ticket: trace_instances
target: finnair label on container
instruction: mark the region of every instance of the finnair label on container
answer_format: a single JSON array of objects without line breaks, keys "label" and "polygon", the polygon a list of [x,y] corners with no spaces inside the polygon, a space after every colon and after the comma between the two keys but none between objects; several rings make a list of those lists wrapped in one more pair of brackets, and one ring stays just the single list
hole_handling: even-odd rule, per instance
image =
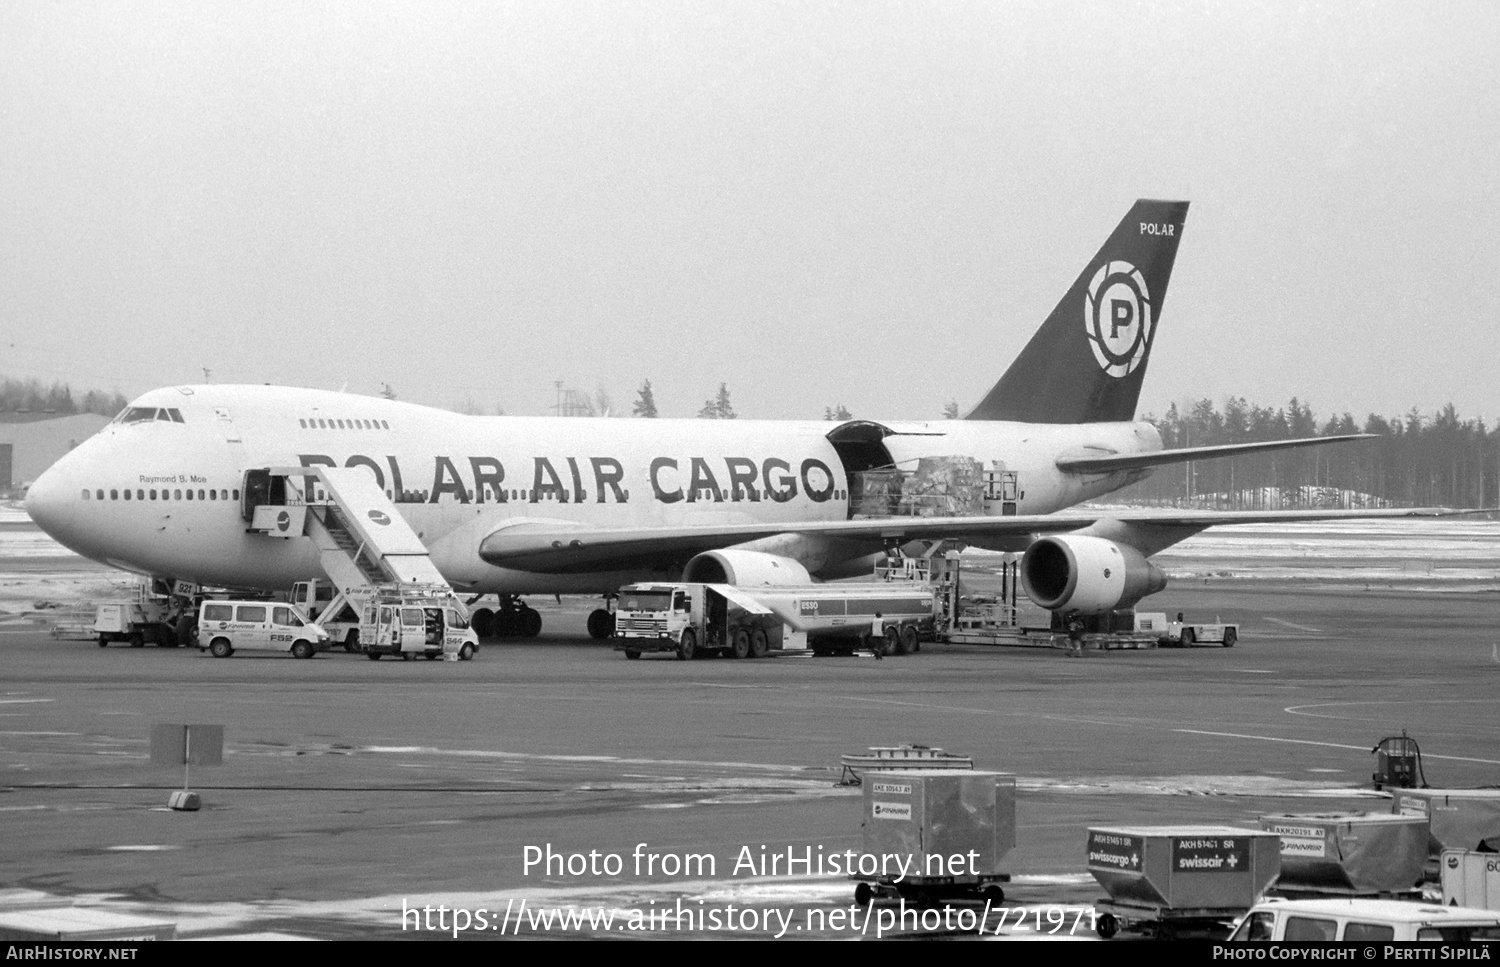
[{"label": "finnair label on container", "polygon": [[877,801],[872,801],[872,812],[873,818],[883,819],[908,820],[912,819],[912,806],[908,803],[897,803]]},{"label": "finnair label on container", "polygon": [[1325,840],[1321,838],[1316,839],[1282,836],[1280,850],[1282,856],[1323,858],[1326,854]]}]

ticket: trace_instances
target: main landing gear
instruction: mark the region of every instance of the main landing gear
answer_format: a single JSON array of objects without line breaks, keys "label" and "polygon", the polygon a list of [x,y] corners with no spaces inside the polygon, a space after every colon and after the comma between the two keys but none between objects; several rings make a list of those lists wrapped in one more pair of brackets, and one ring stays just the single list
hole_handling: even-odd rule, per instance
[{"label": "main landing gear", "polygon": [[471,613],[471,626],[480,638],[536,638],[542,629],[542,616],[534,609],[528,606],[516,595],[500,595],[500,608],[496,610],[485,608],[478,608]]}]

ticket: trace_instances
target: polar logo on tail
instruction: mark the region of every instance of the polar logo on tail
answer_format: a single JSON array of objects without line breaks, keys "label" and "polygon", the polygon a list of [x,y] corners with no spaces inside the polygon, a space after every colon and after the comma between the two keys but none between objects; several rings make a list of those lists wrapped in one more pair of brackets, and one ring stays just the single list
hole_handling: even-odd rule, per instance
[{"label": "polar logo on tail", "polygon": [[1153,323],[1150,296],[1141,273],[1132,264],[1122,261],[1111,261],[1102,265],[1089,284],[1084,310],[1086,334],[1095,357],[1101,367],[1111,377],[1122,378],[1137,368],[1144,359],[1151,337]]}]

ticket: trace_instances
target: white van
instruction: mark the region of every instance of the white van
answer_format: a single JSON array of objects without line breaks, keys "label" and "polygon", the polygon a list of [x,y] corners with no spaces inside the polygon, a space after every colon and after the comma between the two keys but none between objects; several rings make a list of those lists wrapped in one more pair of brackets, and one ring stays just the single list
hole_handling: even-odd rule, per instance
[{"label": "white van", "polygon": [[296,658],[310,658],[329,641],[329,636],[322,628],[307,621],[297,609],[289,605],[268,601],[206,601],[201,605],[199,617],[199,643],[216,657],[228,657],[237,649],[291,652]]},{"label": "white van", "polygon": [[1257,903],[1237,924],[1229,941],[1342,941],[1346,942],[1425,941],[1452,943],[1500,940],[1500,913],[1478,909],[1394,900],[1352,899],[1285,900],[1270,898]]}]

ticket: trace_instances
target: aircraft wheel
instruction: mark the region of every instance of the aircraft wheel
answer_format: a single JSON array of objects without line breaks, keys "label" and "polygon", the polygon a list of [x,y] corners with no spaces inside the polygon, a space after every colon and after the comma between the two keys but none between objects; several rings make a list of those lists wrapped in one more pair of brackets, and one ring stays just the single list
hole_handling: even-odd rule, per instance
[{"label": "aircraft wheel", "polygon": [[475,646],[470,642],[465,642],[460,649],[459,654],[460,660],[466,661],[472,659],[475,653]]},{"label": "aircraft wheel", "polygon": [[769,643],[767,634],[763,628],[758,628],[753,631],[750,640],[750,658],[764,658],[769,652]]},{"label": "aircraft wheel", "polygon": [[294,657],[300,659],[308,659],[313,657],[315,653],[315,649],[311,643],[304,640],[297,640],[292,647],[291,652]]},{"label": "aircraft wheel", "polygon": [[874,897],[874,892],[869,883],[861,882],[855,887],[854,900],[855,904],[862,907],[870,904]]},{"label": "aircraft wheel", "polygon": [[[543,623],[540,613],[529,607],[522,612],[521,627],[521,636],[528,638],[534,638],[540,635]],[[613,616],[610,616],[609,627],[612,632],[613,624]]]},{"label": "aircraft wheel", "polygon": [[1096,933],[1103,939],[1111,939],[1119,930],[1121,925],[1119,919],[1112,914],[1106,913],[1099,916],[1095,924]]},{"label": "aircraft wheel", "polygon": [[613,629],[613,616],[605,609],[600,608],[591,612],[587,620],[587,630],[591,637],[597,639],[603,639],[609,637]]},{"label": "aircraft wheel", "polygon": [[233,654],[233,649],[229,640],[225,638],[220,637],[215,639],[210,643],[209,650],[212,655],[217,658],[226,658]]},{"label": "aircraft wheel", "polygon": [[689,660],[698,656],[696,633],[692,629],[688,629],[683,631],[677,650],[678,660]]},{"label": "aircraft wheel", "polygon": [[641,651],[638,649],[627,649],[625,652],[625,657],[630,660],[638,660],[641,656]]},{"label": "aircraft wheel", "polygon": [[731,636],[730,655],[737,660],[749,657],[751,650],[750,635],[745,629],[741,628],[734,631]]},{"label": "aircraft wheel", "polygon": [[495,613],[489,608],[480,608],[475,610],[471,616],[471,626],[477,635],[482,638],[494,637],[495,631]]},{"label": "aircraft wheel", "polygon": [[897,644],[897,652],[902,655],[909,655],[917,651],[920,645],[917,629],[912,625],[906,625],[900,628]]},{"label": "aircraft wheel", "polygon": [[1228,648],[1233,647],[1237,641],[1237,632],[1235,628],[1225,629],[1223,641],[1223,647]]}]

